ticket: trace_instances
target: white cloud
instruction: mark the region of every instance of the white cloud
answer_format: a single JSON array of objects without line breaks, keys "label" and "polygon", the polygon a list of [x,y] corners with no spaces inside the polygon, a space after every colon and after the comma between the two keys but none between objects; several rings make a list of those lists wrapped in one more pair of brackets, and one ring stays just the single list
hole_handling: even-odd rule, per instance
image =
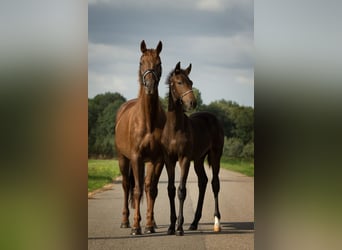
[{"label": "white cloud", "polygon": [[[163,50],[161,56],[163,71],[161,82],[159,86],[159,93],[163,98],[168,89],[164,82],[169,72],[175,67],[176,63],[180,61],[183,68],[192,63],[193,68],[190,76],[194,83],[194,87],[198,88],[202,93],[202,99],[207,104],[215,100],[221,99],[232,100],[244,105],[253,105],[254,99],[254,79],[253,62],[254,53],[252,4],[252,0],[235,0],[229,1],[219,0],[159,1],[149,0],[145,1],[117,0],[113,2],[104,0],[92,0],[93,4],[108,4],[115,9],[103,8],[93,8],[90,14],[95,13],[90,20],[90,41],[88,50],[89,56],[89,97],[108,91],[119,92],[128,99],[135,98],[138,92],[138,65],[140,54],[139,46],[141,39],[146,39],[148,47],[154,47],[160,38],[163,43]],[[141,19],[140,10],[144,13],[147,9],[152,12],[156,10],[162,17],[158,23],[148,14],[145,19]],[[175,19],[173,15],[176,9],[188,10]],[[202,20],[203,16],[207,17],[199,25],[198,20]],[[115,12],[115,18],[111,18]]]},{"label": "white cloud", "polygon": [[114,7],[123,8],[132,8],[136,9],[143,8],[159,8],[176,10],[178,9],[189,10],[193,10],[195,9],[203,11],[223,11],[236,6],[250,5],[253,4],[253,0],[186,0],[188,1],[180,0],[146,0],[142,1],[130,0],[88,0],[89,5],[109,5]]},{"label": "white cloud", "polygon": [[199,10],[214,11],[222,11],[224,7],[224,6],[221,0],[202,0],[197,3],[197,7]]},{"label": "white cloud", "polygon": [[89,96],[92,97],[99,93],[103,93],[107,91],[123,93],[125,97],[130,99],[137,96],[138,88],[138,59],[137,55],[139,55],[136,48],[134,51],[128,47],[116,45],[110,45],[89,43],[88,48],[89,71],[88,76]]},{"label": "white cloud", "polygon": [[254,85],[254,73],[252,76],[248,76],[247,74],[243,75],[237,75],[236,78],[236,82],[243,84],[249,84]]},{"label": "white cloud", "polygon": [[88,46],[88,53],[89,61],[94,62],[106,63],[111,62],[124,62],[131,61],[128,59],[136,57],[137,51],[138,51],[138,47],[134,49],[129,47],[119,45],[111,44],[112,45],[105,44],[89,43]]}]

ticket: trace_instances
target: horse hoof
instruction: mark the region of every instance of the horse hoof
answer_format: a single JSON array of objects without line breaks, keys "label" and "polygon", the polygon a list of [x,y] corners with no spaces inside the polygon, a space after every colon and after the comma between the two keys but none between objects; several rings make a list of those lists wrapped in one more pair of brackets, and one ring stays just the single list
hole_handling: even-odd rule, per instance
[{"label": "horse hoof", "polygon": [[141,235],[142,233],[141,232],[141,228],[135,228],[134,230],[134,227],[131,231],[131,235],[135,236],[136,235]]},{"label": "horse hoof", "polygon": [[197,225],[191,224],[189,228],[189,230],[197,230]]},{"label": "horse hoof", "polygon": [[168,235],[174,235],[175,233],[175,229],[171,228],[169,228],[167,232]]},{"label": "horse hoof", "polygon": [[221,227],[220,226],[216,226],[215,224],[214,228],[214,232],[220,232],[221,231]]},{"label": "horse hoof", "polygon": [[125,222],[127,223],[121,223],[120,229],[121,228],[130,228],[130,226],[129,222]]},{"label": "horse hoof", "polygon": [[176,236],[183,236],[184,235],[184,231],[182,230],[177,230],[176,232]]},{"label": "horse hoof", "polygon": [[145,227],[144,233],[146,234],[150,234],[155,233],[155,230],[153,226],[151,227]]}]

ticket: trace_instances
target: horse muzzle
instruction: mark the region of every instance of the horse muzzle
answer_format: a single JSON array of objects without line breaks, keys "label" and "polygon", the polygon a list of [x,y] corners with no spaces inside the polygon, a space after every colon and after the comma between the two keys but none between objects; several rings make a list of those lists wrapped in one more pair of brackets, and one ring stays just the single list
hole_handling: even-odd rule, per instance
[{"label": "horse muzzle", "polygon": [[182,102],[183,108],[186,112],[189,111],[194,110],[196,108],[197,104],[196,100],[187,100],[189,101],[184,101]]},{"label": "horse muzzle", "polygon": [[154,70],[148,70],[146,71],[145,71],[142,77],[143,85],[145,89],[145,93],[150,95],[154,93],[158,87],[159,78]]},{"label": "horse muzzle", "polygon": [[148,82],[150,81],[146,81],[144,85],[145,93],[149,95],[155,94],[153,93],[155,92],[157,87],[158,87],[158,83],[154,81]]},{"label": "horse muzzle", "polygon": [[193,94],[193,90],[192,89],[183,93],[179,98],[184,110],[186,111],[190,111],[196,108],[197,104],[196,98],[195,98]]}]

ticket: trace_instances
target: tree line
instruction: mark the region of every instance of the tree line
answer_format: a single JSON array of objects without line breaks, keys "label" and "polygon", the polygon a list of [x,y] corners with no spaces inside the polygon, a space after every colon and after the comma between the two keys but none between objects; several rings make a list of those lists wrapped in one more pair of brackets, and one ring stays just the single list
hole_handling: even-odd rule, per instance
[{"label": "tree line", "polygon": [[[241,106],[235,102],[231,101],[223,100],[214,101],[207,105],[203,103],[200,92],[197,88],[193,88],[197,101],[197,108],[189,114],[200,111],[207,111],[215,114],[222,123],[224,128],[225,139],[224,146],[223,159],[246,159],[250,160],[254,159],[254,109],[250,107]],[[88,158],[112,158],[116,156],[116,152],[114,144],[115,120],[117,111],[122,104],[128,100],[118,93],[105,92],[107,93],[97,95],[93,98],[88,98]],[[164,110],[167,110],[168,101],[166,96],[160,99]]]}]

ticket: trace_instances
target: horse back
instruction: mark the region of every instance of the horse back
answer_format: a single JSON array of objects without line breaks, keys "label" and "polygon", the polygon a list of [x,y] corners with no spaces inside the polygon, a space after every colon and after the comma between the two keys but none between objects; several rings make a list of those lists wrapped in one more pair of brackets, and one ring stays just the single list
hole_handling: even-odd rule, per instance
[{"label": "horse back", "polygon": [[211,113],[207,112],[198,112],[189,116],[189,120],[192,126],[193,144],[194,158],[199,157],[208,152],[208,150],[213,149],[222,151],[224,142],[224,132],[222,124],[217,118],[216,116]]}]

